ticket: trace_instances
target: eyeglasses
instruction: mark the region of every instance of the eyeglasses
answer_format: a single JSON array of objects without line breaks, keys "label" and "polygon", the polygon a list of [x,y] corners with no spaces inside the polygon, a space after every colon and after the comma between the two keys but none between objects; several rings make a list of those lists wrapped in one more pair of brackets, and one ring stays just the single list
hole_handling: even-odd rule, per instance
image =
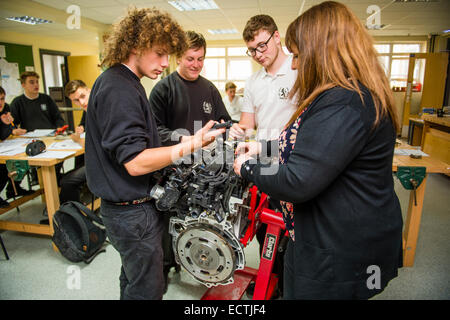
[{"label": "eyeglasses", "polygon": [[256,54],[256,52],[263,53],[268,49],[268,47],[267,45],[270,40],[274,34],[276,32],[274,31],[266,42],[258,44],[256,48],[248,48],[248,50],[246,52],[247,55],[251,57],[254,57]]}]

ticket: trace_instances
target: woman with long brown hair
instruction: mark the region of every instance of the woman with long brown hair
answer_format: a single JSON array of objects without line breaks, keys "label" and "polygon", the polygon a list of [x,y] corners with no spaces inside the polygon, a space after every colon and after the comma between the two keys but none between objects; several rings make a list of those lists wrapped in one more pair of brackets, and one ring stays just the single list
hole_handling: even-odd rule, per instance
[{"label": "woman with long brown hair", "polygon": [[297,102],[298,108],[279,137],[279,168],[248,158],[257,153],[266,155],[270,142],[262,141],[241,144],[236,152],[246,151],[235,160],[236,173],[256,184],[261,191],[280,201],[283,216],[290,238],[285,258],[284,299],[367,299],[382,291],[390,280],[396,276],[402,260],[402,219],[400,205],[394,190],[392,171],[392,161],[398,123],[396,111],[388,81],[380,64],[371,38],[358,19],[345,5],[335,2],[324,2],[309,9],[290,24],[286,36],[286,45],[293,54],[292,68],[298,69],[298,78],[290,94]]}]

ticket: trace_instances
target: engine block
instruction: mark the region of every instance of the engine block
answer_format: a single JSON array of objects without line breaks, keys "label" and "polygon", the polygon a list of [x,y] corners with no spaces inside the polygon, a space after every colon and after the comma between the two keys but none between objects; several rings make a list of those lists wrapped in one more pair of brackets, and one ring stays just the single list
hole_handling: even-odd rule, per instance
[{"label": "engine block", "polygon": [[154,198],[157,210],[170,212],[174,214],[169,223],[169,231],[172,236],[174,254],[177,261],[193,278],[209,287],[228,284],[233,282],[234,271],[243,269],[245,265],[244,247],[240,241],[249,225],[248,216],[250,196],[248,183],[234,173],[233,166],[235,143],[231,142],[224,143],[219,140],[212,148],[204,149],[179,163],[161,170],[157,176],[158,181],[149,194]]}]

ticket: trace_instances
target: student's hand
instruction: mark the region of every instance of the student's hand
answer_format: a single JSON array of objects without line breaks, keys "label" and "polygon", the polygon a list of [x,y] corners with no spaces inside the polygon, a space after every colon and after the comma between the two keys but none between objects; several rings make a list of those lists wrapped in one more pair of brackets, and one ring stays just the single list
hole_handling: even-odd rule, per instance
[{"label": "student's hand", "polygon": [[194,136],[182,136],[180,140],[181,143],[186,142],[193,139]]},{"label": "student's hand", "polygon": [[9,125],[13,123],[14,119],[11,114],[12,113],[8,112],[6,113],[1,115],[1,119],[4,124]]},{"label": "student's hand", "polygon": [[239,155],[244,154],[248,157],[252,157],[251,156],[260,154],[262,149],[261,143],[256,141],[252,141],[252,142],[239,143],[236,148],[235,153],[235,155]]},{"label": "student's hand", "polygon": [[216,137],[224,133],[226,129],[224,128],[212,130],[211,129],[216,122],[212,120],[210,120],[205,126],[194,134],[191,139],[194,145],[195,150],[205,146],[209,144],[214,141]]},{"label": "student's hand", "polygon": [[79,126],[75,128],[75,133],[78,134],[84,133],[84,128],[83,126]]},{"label": "student's hand", "polygon": [[230,128],[229,134],[229,138],[233,139],[234,140],[243,140],[245,137],[245,128],[243,128],[236,123]]},{"label": "student's hand", "polygon": [[0,117],[2,122],[6,125],[12,124],[11,123],[11,121],[8,115],[9,114],[2,114]]},{"label": "student's hand", "polygon": [[81,140],[80,133],[73,133],[75,134],[71,134],[70,136],[73,141],[79,144],[81,144]]},{"label": "student's hand", "polygon": [[12,132],[13,135],[18,136],[25,134],[27,131],[26,129],[18,128],[17,129],[13,129]]}]

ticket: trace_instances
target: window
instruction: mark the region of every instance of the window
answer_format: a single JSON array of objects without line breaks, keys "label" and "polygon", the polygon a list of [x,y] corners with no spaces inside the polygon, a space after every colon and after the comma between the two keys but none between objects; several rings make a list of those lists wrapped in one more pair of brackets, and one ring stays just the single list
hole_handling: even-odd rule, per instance
[{"label": "window", "polygon": [[223,58],[206,58],[204,62],[204,66],[202,72],[204,77],[213,81],[213,80],[226,79],[225,64],[225,59]]},{"label": "window", "polygon": [[227,48],[228,56],[246,56],[247,47],[229,47]]},{"label": "window", "polygon": [[[412,53],[418,53],[425,52],[426,48],[426,42],[418,42],[416,43],[376,43],[375,48],[379,54],[379,59],[390,81],[390,86],[395,91],[406,91],[409,63],[409,55]],[[423,83],[424,69],[424,61],[421,59],[416,62],[414,70],[413,85],[413,91],[421,91],[421,84]]]},{"label": "window", "polygon": [[201,75],[213,82],[220,91],[224,92],[226,82],[233,81],[236,85],[238,90],[244,88],[246,79],[250,77],[252,73],[252,65],[251,58],[246,55],[247,47],[207,47],[206,57]]}]

